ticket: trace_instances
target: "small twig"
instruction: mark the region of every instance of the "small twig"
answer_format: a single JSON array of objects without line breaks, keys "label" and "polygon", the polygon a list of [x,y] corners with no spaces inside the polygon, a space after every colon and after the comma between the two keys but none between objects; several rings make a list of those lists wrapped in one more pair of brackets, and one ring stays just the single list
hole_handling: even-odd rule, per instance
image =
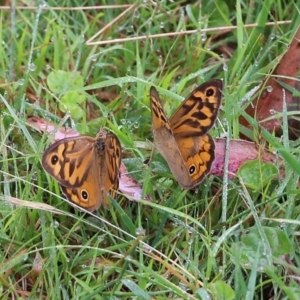
[{"label": "small twig", "polygon": [[[157,38],[175,36],[190,34],[197,33],[201,33],[215,31],[228,31],[232,30],[237,29],[237,25],[231,26],[217,27],[207,28],[199,30],[192,30],[180,31],[164,33],[159,34],[147,35],[126,38],[122,38],[110,40],[104,40],[96,42],[91,42],[91,39],[92,40],[102,32],[103,32],[104,28],[106,29],[108,25],[107,25],[85,43],[88,45],[100,45],[116,43],[120,43],[129,41],[133,41],[153,38]],[[286,20],[288,21],[268,22],[264,24],[267,26],[271,26],[278,25],[289,24],[293,21],[289,20]],[[252,28],[258,26],[257,22],[252,24],[247,24],[243,26],[246,28]],[[116,19],[113,20],[113,21],[108,24],[110,24],[116,21]]]},{"label": "small twig", "polygon": [[[46,6],[42,7],[34,6],[18,6],[14,7],[15,9],[20,10],[35,10],[39,9],[46,10],[74,10],[72,11],[79,10],[97,10],[106,9],[123,8],[127,8],[133,5],[130,4],[122,5],[112,5],[94,6],[90,6],[70,7],[56,7]],[[9,6],[0,6],[0,10],[9,10],[12,8]]]},{"label": "small twig", "polygon": [[103,32],[107,29],[113,24],[123,17],[126,14],[135,7],[138,5],[136,4],[132,4],[134,5],[131,5],[125,10],[110,22],[106,25],[99,31],[96,34],[86,41],[86,44],[89,45],[90,45],[92,40],[93,40]]}]

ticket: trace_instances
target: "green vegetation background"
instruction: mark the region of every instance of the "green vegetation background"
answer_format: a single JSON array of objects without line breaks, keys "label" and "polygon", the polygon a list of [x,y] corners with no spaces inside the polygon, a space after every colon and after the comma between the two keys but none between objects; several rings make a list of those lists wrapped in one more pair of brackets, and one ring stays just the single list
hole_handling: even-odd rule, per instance
[{"label": "green vegetation background", "polygon": [[[149,87],[153,85],[159,88],[166,112],[169,116],[195,86],[211,78],[219,78],[224,80],[223,103],[217,124],[211,131],[212,136],[240,137],[239,117],[251,100],[251,92],[277,63],[279,55],[284,53],[299,24],[299,7],[296,1],[169,1],[143,1],[125,16],[110,26],[97,40],[177,32],[175,36],[90,46],[84,43],[107,24],[116,18],[125,8],[68,10],[80,6],[72,1],[57,2],[53,1],[39,2],[36,8],[1,10],[0,77],[1,81],[0,110],[0,216],[0,299],[269,299],[299,299],[299,195],[298,186],[299,174],[294,174],[287,163],[283,181],[270,180],[253,188],[246,186],[240,176],[231,180],[210,176],[194,191],[183,191],[174,180],[164,160],[153,150],[149,101]],[[54,137],[41,133],[26,123],[29,116],[41,117],[60,126],[73,126],[82,134],[94,136],[102,125],[117,134],[123,146],[123,160],[131,176],[138,180],[143,187],[143,195],[151,196],[152,202],[141,200],[134,202],[121,195],[112,203],[109,210],[100,209],[95,215],[85,214],[69,205],[60,195],[59,185],[41,169],[41,155]],[[299,161],[298,143],[285,140],[284,147]],[[30,201],[31,207],[10,204],[9,199]],[[38,203],[46,203],[56,208],[57,212],[38,209]],[[124,4],[124,1],[102,1],[102,4]],[[217,31],[202,33],[201,29],[220,27]],[[199,30],[192,34],[178,34],[186,30]],[[238,26],[225,32],[221,28],[233,25]],[[95,5],[94,1],[85,1],[84,7]],[[275,22],[291,20],[289,24],[280,25]],[[245,28],[244,24],[257,24],[251,28]],[[265,22],[274,22],[273,26],[266,26]],[[54,10],[58,4],[62,9]]]}]

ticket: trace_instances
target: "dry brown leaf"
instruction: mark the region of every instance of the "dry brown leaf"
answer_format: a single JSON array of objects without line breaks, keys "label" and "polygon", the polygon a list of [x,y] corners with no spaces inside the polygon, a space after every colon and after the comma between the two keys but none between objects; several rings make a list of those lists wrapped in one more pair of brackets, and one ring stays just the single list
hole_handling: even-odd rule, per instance
[{"label": "dry brown leaf", "polygon": [[[279,81],[291,87],[291,89],[295,87],[296,81],[300,67],[300,27],[299,27],[292,40],[289,47],[281,59],[271,76],[266,77],[261,86],[265,90],[257,90],[258,97],[245,109],[246,113],[257,120],[266,129],[271,132],[277,132],[281,130],[281,118],[275,118],[262,122],[260,122],[271,117],[277,112],[281,113],[283,110],[283,100],[285,96],[286,106],[289,107],[292,101],[292,92],[284,88],[278,81]],[[240,123],[249,128],[251,127],[244,117],[240,117]]]}]

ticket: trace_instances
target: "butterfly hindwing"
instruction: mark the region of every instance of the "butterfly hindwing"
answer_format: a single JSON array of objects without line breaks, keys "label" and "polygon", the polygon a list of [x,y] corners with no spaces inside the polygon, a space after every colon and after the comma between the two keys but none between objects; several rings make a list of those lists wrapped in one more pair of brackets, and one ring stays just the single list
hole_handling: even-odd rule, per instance
[{"label": "butterfly hindwing", "polygon": [[[175,139],[179,148],[187,169],[191,178],[192,185],[194,186],[198,184],[207,176],[210,171],[213,162],[215,157],[215,146],[213,138],[208,134],[202,136],[195,136],[184,138],[180,137]],[[188,144],[194,145],[192,147],[188,147]]]}]

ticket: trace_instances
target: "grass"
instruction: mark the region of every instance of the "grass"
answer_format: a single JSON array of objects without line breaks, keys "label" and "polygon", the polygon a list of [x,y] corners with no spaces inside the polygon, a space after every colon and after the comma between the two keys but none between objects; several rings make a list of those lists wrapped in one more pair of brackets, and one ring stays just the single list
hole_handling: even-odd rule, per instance
[{"label": "grass", "polygon": [[[199,29],[197,33],[94,46],[85,45],[85,41],[120,14],[125,8],[102,10],[67,10],[75,4],[65,0],[62,10],[54,10],[56,3],[52,1],[35,9],[1,10],[0,76],[1,80],[0,159],[1,200],[0,205],[0,299],[267,299],[299,299],[299,193],[298,186],[299,176],[286,161],[284,180],[272,180],[259,186],[259,190],[249,188],[240,175],[232,179],[210,176],[194,191],[183,191],[174,180],[161,156],[152,149],[151,115],[149,105],[149,89],[152,84],[159,89],[167,115],[171,114],[193,87],[211,78],[224,79],[223,103],[217,124],[210,132],[214,137],[227,135],[231,138],[239,138],[240,131],[239,118],[247,104],[240,102],[250,90],[258,85],[278,61],[277,57],[285,51],[299,23],[299,13],[296,3],[275,1],[243,2],[209,2],[194,6],[181,1],[161,1],[157,10],[149,3],[145,3],[109,27],[98,40],[113,40],[117,38]],[[85,213],[71,207],[60,195],[59,185],[42,170],[41,155],[53,138],[28,125],[27,118],[32,115],[44,118],[61,126],[74,126],[82,134],[95,135],[100,126],[105,126],[117,134],[123,147],[123,160],[131,175],[141,183],[144,195],[150,195],[152,202],[142,199],[134,202],[121,195],[111,205],[110,210],[101,209],[94,214]],[[285,135],[282,151],[290,153],[299,161],[298,143],[291,143]],[[201,29],[237,25],[237,29],[201,33]],[[73,98],[82,100],[80,107],[71,107]],[[292,20],[291,24],[277,25],[276,21]],[[278,141],[266,134],[268,141],[277,145]],[[255,27],[246,29],[243,25],[255,23]],[[274,26],[265,26],[265,22],[274,22]],[[94,1],[88,1],[84,6],[92,6]]]}]

